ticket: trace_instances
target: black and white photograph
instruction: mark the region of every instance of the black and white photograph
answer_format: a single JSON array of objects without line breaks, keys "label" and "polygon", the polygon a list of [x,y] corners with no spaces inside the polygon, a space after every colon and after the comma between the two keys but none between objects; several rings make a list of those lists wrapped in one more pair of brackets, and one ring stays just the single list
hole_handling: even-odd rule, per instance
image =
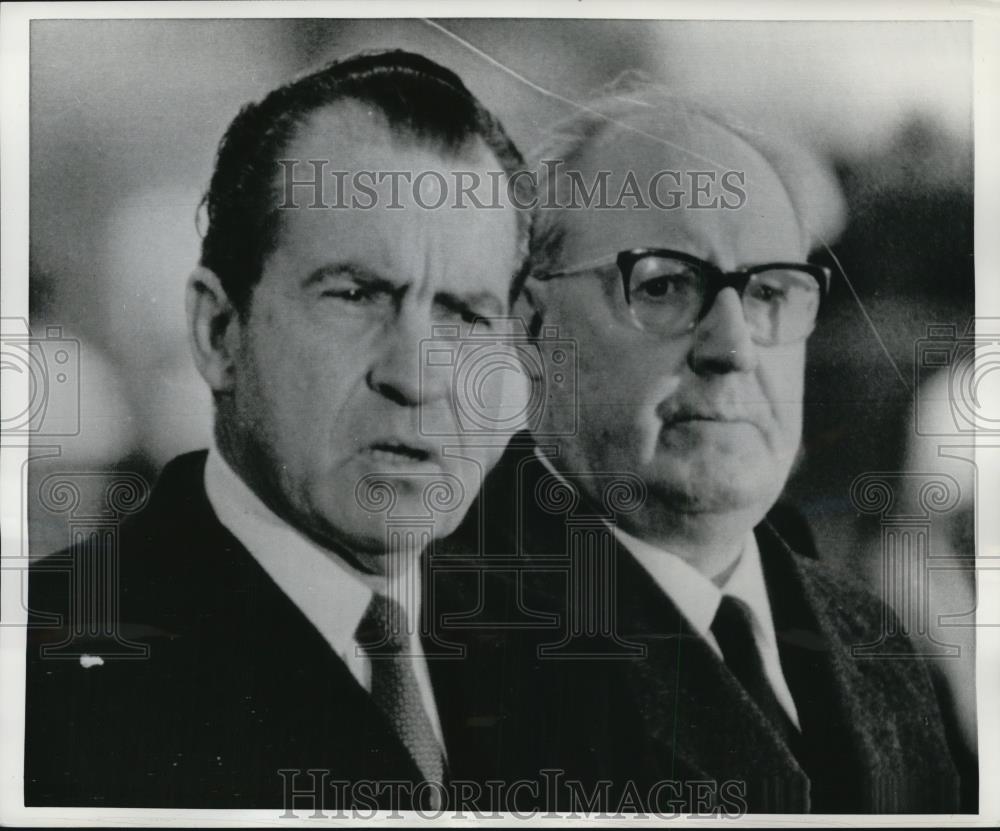
[{"label": "black and white photograph", "polygon": [[6,4],[2,7],[3,557],[0,820],[6,824],[510,824],[899,823],[982,827],[999,821],[1000,521],[995,508],[1000,475],[1000,15],[956,5],[745,4],[606,4],[208,3]]}]

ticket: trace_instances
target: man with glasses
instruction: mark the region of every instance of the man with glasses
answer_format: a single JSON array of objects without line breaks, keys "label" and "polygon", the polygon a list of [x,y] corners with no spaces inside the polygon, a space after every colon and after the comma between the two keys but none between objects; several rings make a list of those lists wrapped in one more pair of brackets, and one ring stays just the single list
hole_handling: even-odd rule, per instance
[{"label": "man with glasses", "polygon": [[[815,243],[812,176],[802,159],[699,109],[635,91],[589,105],[558,129],[539,154],[542,198],[532,243],[532,269],[517,309],[535,335],[566,341],[575,351],[575,384],[553,379],[573,369],[547,361],[531,369],[540,407],[528,440],[515,442],[485,487],[462,533],[487,556],[510,555],[511,595],[553,700],[548,722],[604,762],[603,774],[625,795],[635,782],[638,801],[650,811],[929,812],[954,810],[958,791],[938,706],[924,666],[897,633],[880,600],[792,548],[809,548],[809,532],[789,531],[772,513],[800,449],[807,342],[830,288],[830,272],[806,260]],[[666,185],[698,179],[703,189],[728,174],[741,184],[745,200],[714,199],[706,190],[682,192],[679,206],[667,208]],[[886,658],[854,658],[851,647],[882,641]],[[605,204],[580,202],[597,187],[612,195]]]}]

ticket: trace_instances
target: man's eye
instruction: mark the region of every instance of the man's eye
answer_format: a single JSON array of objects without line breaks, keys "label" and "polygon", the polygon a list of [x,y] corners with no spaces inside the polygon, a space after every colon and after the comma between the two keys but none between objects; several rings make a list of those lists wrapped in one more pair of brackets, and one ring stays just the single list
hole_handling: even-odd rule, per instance
[{"label": "man's eye", "polygon": [[492,323],[489,317],[483,315],[479,312],[471,309],[467,309],[460,312],[463,322],[470,325],[475,324],[479,327],[486,328],[492,328]]},{"label": "man's eye", "polygon": [[640,299],[657,300],[681,299],[689,297],[695,290],[695,280],[691,274],[674,274],[662,275],[645,279],[632,289],[632,294]]},{"label": "man's eye", "polygon": [[786,302],[788,298],[788,291],[786,287],[778,285],[760,283],[752,287],[751,294],[754,299],[770,304],[777,305]]},{"label": "man's eye", "polygon": [[385,292],[377,289],[362,286],[353,285],[349,286],[329,287],[322,292],[320,296],[335,299],[351,305],[360,305],[377,301],[385,296]]},{"label": "man's eye", "polygon": [[456,321],[461,324],[463,331],[469,331],[474,325],[480,331],[492,329],[492,323],[489,317],[474,309],[456,306],[452,307],[442,306],[438,312],[440,319],[447,321]]}]

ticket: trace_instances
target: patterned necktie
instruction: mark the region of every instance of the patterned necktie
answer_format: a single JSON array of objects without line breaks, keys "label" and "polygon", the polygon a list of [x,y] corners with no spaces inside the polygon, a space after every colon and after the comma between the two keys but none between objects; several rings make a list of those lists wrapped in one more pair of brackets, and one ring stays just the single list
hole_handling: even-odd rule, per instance
[{"label": "patterned necktie", "polygon": [[[442,783],[444,774],[443,754],[423,702],[414,669],[414,659],[410,652],[410,643],[403,609],[397,601],[375,593],[356,631],[355,639],[371,660],[371,694],[374,701],[390,723],[419,769],[425,781]],[[438,789],[429,789],[432,801]]]},{"label": "patterned necktie", "polygon": [[764,670],[763,662],[754,637],[749,609],[743,602],[729,595],[724,595],[711,626],[711,630],[721,650],[727,666],[772,724],[779,731],[790,747],[796,740],[798,731],[777,698]]}]

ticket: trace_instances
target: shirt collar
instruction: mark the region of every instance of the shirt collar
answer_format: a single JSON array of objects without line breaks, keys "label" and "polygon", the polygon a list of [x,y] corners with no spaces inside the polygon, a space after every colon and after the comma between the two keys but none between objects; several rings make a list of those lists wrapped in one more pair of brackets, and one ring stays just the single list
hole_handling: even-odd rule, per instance
[{"label": "shirt collar", "polygon": [[[612,526],[613,533],[690,623],[696,632],[704,638],[719,652],[711,627],[723,595],[730,595],[744,602],[751,611],[755,637],[776,648],[776,638],[756,538],[752,531],[748,532],[739,561],[726,582],[721,588],[681,557],[629,534],[617,526]],[[547,456],[536,447],[535,455],[552,474],[563,478]]]},{"label": "shirt collar", "polygon": [[410,632],[418,631],[421,592],[419,564],[389,581],[386,577],[362,572],[333,550],[320,546],[278,516],[254,493],[225,460],[213,442],[205,467],[205,486],[208,498],[219,520],[249,552],[278,586],[306,616],[340,655],[355,649],[355,633],[374,593],[388,594],[402,603],[410,622]]},{"label": "shirt collar", "polygon": [[750,611],[755,638],[768,647],[777,649],[776,637],[756,539],[752,531],[747,535],[739,561],[726,582],[721,588],[679,556],[645,542],[616,527],[613,532],[690,623],[697,633],[703,637],[718,651],[711,627],[723,596],[731,596],[743,602]]},{"label": "shirt collar", "polygon": [[741,600],[751,611],[755,637],[777,653],[777,642],[760,553],[755,535],[751,532],[747,538],[740,562],[723,588],[723,593]]},{"label": "shirt collar", "polygon": [[679,556],[639,539],[616,526],[613,531],[617,539],[633,556],[661,590],[667,595],[696,631],[711,642],[711,626],[724,592],[711,580]]},{"label": "shirt collar", "polygon": [[709,646],[722,659],[722,652],[710,628],[724,595],[735,597],[744,603],[749,610],[754,639],[761,657],[764,671],[779,702],[795,726],[800,727],[797,708],[781,667],[780,658],[757,542],[752,530],[747,536],[739,561],[721,590],[708,578],[679,557],[648,544],[615,527],[616,535]]}]

